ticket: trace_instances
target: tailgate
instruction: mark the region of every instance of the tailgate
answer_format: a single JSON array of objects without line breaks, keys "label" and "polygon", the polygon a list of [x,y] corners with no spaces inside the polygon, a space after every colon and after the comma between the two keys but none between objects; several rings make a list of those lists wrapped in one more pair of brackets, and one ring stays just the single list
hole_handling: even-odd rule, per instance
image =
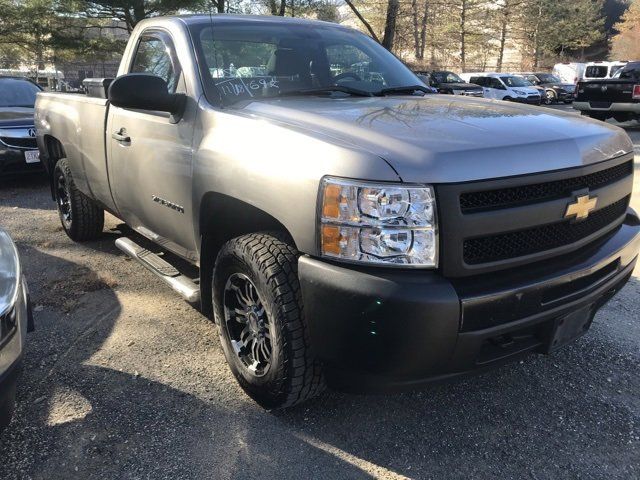
[{"label": "tailgate", "polygon": [[632,95],[634,86],[633,82],[623,82],[612,80],[614,81],[600,81],[584,82],[579,84],[577,100],[580,101],[618,103],[629,103],[633,102]]}]

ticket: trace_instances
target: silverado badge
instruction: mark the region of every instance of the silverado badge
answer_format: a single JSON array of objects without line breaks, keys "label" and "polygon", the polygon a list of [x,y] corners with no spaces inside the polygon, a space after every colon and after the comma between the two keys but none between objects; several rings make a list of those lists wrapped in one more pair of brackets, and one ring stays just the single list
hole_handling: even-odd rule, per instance
[{"label": "silverado badge", "polygon": [[592,197],[588,194],[584,195],[580,195],[576,197],[576,201],[568,205],[565,214],[565,218],[569,218],[573,217],[577,220],[583,220],[587,218],[592,210],[594,210],[597,204],[597,197]]}]

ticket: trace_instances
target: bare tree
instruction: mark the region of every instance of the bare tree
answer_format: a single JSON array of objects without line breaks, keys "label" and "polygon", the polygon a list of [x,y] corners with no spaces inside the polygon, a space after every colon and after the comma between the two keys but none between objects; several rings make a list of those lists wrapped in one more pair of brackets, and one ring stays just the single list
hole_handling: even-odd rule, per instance
[{"label": "bare tree", "polygon": [[415,56],[417,60],[423,60],[426,46],[426,34],[429,11],[429,2],[424,0],[422,8],[418,5],[417,0],[412,0],[411,6],[412,8],[413,38],[415,46]]},{"label": "bare tree", "polygon": [[399,9],[399,0],[388,0],[384,34],[382,45],[386,48],[391,51],[393,49],[396,32],[396,28],[397,20]]},{"label": "bare tree", "polygon": [[379,38],[369,22],[366,20],[359,10],[354,4],[352,0],[345,0],[345,3],[349,6],[352,11],[361,22],[373,39],[379,43],[381,43]]}]

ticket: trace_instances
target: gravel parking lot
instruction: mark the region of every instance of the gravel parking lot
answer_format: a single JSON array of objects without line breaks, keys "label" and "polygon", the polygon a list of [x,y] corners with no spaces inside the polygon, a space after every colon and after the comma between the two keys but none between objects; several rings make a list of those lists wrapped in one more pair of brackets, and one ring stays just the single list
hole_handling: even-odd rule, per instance
[{"label": "gravel parking lot", "polygon": [[[625,289],[601,311],[588,335],[552,356],[535,356],[480,376],[411,393],[385,396],[358,396],[329,392],[312,402],[284,412],[266,413],[243,394],[226,366],[214,326],[141,267],[125,258],[113,245],[119,233],[107,230],[102,241],[81,245],[72,243],[62,231],[44,179],[34,176],[0,183],[0,222],[17,242],[31,287],[37,330],[29,335],[24,371],[19,385],[17,416],[0,438],[0,478],[69,479],[105,478],[199,479],[210,478],[508,478],[552,479],[563,478],[640,478],[640,268]],[[624,124],[636,146],[636,169],[640,170],[640,124]],[[640,178],[637,174],[633,204],[640,209]],[[108,228],[115,229],[120,222],[109,216]]]}]

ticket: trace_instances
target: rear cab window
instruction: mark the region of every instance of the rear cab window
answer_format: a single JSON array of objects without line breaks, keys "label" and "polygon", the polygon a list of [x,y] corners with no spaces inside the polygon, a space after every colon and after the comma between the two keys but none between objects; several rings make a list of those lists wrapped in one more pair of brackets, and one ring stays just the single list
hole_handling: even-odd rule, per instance
[{"label": "rear cab window", "polygon": [[606,78],[608,73],[608,66],[588,66],[585,71],[585,77],[592,78]]}]

